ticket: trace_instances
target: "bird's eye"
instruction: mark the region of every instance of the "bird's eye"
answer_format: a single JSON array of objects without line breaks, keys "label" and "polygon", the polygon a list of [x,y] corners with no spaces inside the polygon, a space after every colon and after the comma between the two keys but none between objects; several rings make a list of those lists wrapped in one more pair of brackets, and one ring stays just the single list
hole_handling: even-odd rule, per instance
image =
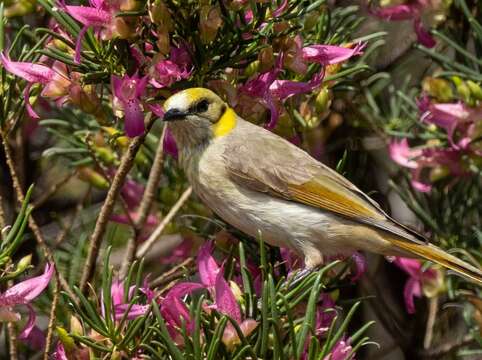
[{"label": "bird's eye", "polygon": [[208,100],[204,99],[203,99],[196,104],[195,109],[197,113],[202,113],[207,111],[209,106],[209,104]]}]

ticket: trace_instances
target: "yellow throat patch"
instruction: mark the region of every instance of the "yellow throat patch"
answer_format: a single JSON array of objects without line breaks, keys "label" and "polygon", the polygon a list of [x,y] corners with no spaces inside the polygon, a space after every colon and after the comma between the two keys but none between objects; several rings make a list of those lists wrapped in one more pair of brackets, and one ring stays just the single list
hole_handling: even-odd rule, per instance
[{"label": "yellow throat patch", "polygon": [[232,108],[228,107],[217,123],[213,124],[212,127],[214,135],[214,137],[220,137],[225,135],[229,133],[236,125],[236,114],[234,110]]}]

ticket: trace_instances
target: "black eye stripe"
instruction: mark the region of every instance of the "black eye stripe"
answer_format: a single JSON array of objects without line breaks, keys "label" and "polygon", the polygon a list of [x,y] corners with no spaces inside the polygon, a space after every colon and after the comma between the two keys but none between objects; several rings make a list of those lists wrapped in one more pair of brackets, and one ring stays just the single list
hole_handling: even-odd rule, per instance
[{"label": "black eye stripe", "polygon": [[202,99],[192,106],[191,107],[189,110],[190,112],[197,113],[202,113],[208,110],[209,106],[209,103],[207,99]]}]

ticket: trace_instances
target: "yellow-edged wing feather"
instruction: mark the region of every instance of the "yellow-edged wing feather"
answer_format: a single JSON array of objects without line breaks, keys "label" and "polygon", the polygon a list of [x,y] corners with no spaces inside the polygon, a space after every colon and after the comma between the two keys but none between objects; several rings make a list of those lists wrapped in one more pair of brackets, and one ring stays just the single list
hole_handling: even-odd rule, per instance
[{"label": "yellow-edged wing feather", "polygon": [[[425,239],[416,232],[398,223],[387,215],[374,200],[370,198],[344,177],[321,163],[302,150],[280,137],[265,130],[247,123],[239,118],[239,125],[244,137],[234,136],[228,136],[224,159],[228,173],[234,181],[253,190],[267,192],[283,198],[317,208],[329,211],[353,221],[383,230],[408,240],[419,243],[424,243]],[[259,132],[263,132],[263,136],[259,136]]]}]

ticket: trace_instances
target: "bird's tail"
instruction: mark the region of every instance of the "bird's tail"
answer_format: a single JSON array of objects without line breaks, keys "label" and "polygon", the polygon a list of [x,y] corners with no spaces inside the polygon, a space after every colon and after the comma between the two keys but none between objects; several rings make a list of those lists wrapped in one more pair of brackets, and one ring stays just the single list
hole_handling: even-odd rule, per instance
[{"label": "bird's tail", "polygon": [[390,240],[398,247],[412,254],[427,260],[429,260],[456,272],[457,273],[473,280],[482,285],[482,271],[474,266],[469,264],[446,252],[434,245],[430,244],[421,244],[398,239],[392,239]]}]

